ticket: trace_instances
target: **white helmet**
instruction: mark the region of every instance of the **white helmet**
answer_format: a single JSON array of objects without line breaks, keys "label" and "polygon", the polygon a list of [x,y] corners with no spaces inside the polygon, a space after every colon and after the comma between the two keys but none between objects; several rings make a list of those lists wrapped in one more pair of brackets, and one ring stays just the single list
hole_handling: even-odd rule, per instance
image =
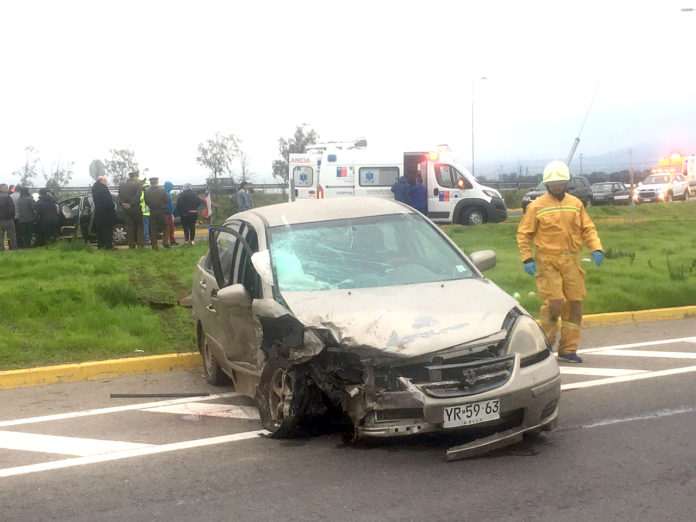
[{"label": "white helmet", "polygon": [[570,174],[568,166],[564,162],[556,160],[549,163],[545,168],[543,172],[543,183],[555,182],[562,181],[570,181]]}]

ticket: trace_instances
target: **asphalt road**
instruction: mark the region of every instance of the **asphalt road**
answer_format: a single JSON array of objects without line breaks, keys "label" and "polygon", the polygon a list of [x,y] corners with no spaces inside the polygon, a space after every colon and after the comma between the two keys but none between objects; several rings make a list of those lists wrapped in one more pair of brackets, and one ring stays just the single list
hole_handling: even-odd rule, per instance
[{"label": "asphalt road", "polygon": [[[199,370],[13,390],[0,391],[0,520],[31,520],[477,520],[696,520],[696,318],[677,321],[584,330],[582,348],[585,364],[563,368],[563,393],[559,429],[486,456],[448,463],[443,460],[446,448],[457,443],[457,438],[438,436],[383,442],[358,447],[347,445],[338,429],[303,440],[278,441],[262,437],[253,404],[228,388],[212,388],[205,383]],[[205,392],[225,395],[204,399],[110,399],[109,393],[166,393]]]}]

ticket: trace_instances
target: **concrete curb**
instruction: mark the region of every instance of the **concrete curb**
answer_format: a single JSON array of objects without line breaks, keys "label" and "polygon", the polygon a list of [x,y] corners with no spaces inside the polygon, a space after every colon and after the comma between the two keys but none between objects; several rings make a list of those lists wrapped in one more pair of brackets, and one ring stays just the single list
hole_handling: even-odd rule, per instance
[{"label": "concrete curb", "polygon": [[121,376],[177,370],[196,367],[201,364],[201,358],[198,352],[182,353],[137,357],[69,364],[4,371],[0,371],[0,390],[65,382],[71,382],[87,380],[107,379]]},{"label": "concrete curb", "polygon": [[[201,358],[198,352],[182,353],[126,358],[14,370],[0,371],[0,390],[67,382],[104,379],[130,375],[178,370],[201,366]],[[583,327],[593,327],[619,325],[652,321],[677,320],[696,316],[696,306],[684,306],[684,307],[598,314],[583,315]]]},{"label": "concrete curb", "polygon": [[653,309],[634,311],[583,315],[583,327],[609,326],[643,322],[671,320],[677,320],[692,317],[696,317],[696,306],[685,306],[681,307],[658,309]]}]

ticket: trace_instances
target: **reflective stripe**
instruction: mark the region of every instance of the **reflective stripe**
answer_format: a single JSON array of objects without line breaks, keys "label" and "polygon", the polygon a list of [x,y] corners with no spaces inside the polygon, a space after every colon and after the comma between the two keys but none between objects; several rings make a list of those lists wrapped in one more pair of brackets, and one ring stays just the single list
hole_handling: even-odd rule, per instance
[{"label": "reflective stripe", "polygon": [[580,329],[580,325],[579,324],[566,321],[562,321],[561,326],[563,327],[561,328],[576,329]]},{"label": "reflective stripe", "polygon": [[582,211],[578,208],[573,206],[564,206],[560,207],[552,207],[537,211],[536,216],[538,217],[546,213],[557,212],[574,212],[579,213]]}]

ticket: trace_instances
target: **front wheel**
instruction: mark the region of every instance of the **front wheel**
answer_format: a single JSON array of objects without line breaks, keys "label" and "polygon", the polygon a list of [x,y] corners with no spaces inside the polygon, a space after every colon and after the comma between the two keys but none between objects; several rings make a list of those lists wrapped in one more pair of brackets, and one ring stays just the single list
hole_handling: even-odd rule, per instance
[{"label": "front wheel", "polygon": [[265,363],[259,382],[257,400],[261,422],[264,428],[270,432],[272,438],[289,438],[294,436],[305,412],[308,400],[308,386],[302,374],[295,368],[283,368],[274,357]]},{"label": "front wheel", "polygon": [[471,226],[483,224],[486,220],[484,212],[481,208],[473,207],[465,210],[461,224],[466,225],[471,225]]},{"label": "front wheel", "polygon": [[683,201],[688,201],[690,197],[690,192],[688,188],[684,190]]},{"label": "front wheel", "polygon": [[666,196],[665,197],[665,202],[672,202],[673,200],[673,196],[672,192],[668,192]]}]

